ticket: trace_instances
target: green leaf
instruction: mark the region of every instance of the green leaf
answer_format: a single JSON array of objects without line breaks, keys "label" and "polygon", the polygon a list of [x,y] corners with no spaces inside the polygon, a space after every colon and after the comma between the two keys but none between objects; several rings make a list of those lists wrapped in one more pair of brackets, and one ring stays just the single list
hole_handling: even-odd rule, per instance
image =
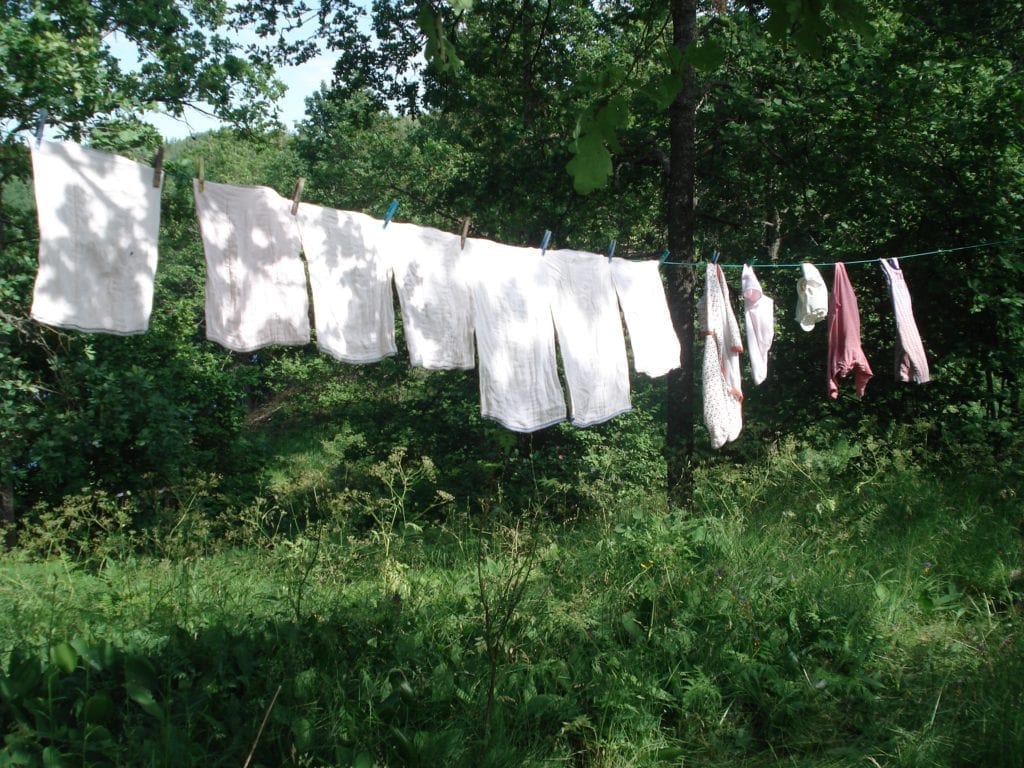
[{"label": "green leaf", "polygon": [[65,765],[65,764],[59,751],[51,746],[47,746],[42,753],[42,761],[44,768],[60,768]]},{"label": "green leaf", "polygon": [[474,4],[474,0],[449,0],[449,4],[455,12],[467,12],[472,10]]},{"label": "green leaf", "polygon": [[79,656],[75,649],[67,642],[62,642],[55,646],[51,650],[51,661],[65,672],[70,674],[77,666]]},{"label": "green leaf", "polygon": [[675,99],[682,87],[683,83],[682,78],[675,74],[667,74],[656,77],[639,90],[643,96],[653,101],[659,110],[667,109]]},{"label": "green leaf", "polygon": [[311,721],[303,717],[298,717],[293,720],[291,724],[291,729],[295,737],[295,747],[301,753],[308,752],[314,746],[315,734],[315,730]]},{"label": "green leaf", "polygon": [[600,134],[594,130],[580,136],[576,143],[575,152],[575,157],[567,163],[566,168],[573,178],[575,190],[580,194],[586,195],[605,186],[613,171],[611,156]]},{"label": "green leaf", "polygon": [[112,699],[105,693],[97,693],[87,699],[83,708],[83,715],[87,723],[98,723],[108,721],[114,713],[114,707]]},{"label": "green leaf", "polygon": [[709,72],[715,70],[725,61],[727,51],[718,40],[710,39],[696,45],[692,45],[687,48],[684,60],[698,70]]},{"label": "green leaf", "polygon": [[640,641],[645,638],[635,614],[631,611],[620,615],[620,622],[627,633],[634,641]]}]

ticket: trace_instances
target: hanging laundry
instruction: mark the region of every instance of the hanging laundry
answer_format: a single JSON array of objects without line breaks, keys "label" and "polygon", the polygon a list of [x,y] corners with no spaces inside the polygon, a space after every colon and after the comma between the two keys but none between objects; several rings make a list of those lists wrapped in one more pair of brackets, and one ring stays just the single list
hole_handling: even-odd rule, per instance
[{"label": "hanging laundry", "polygon": [[731,306],[728,288],[721,268],[716,264],[707,264],[705,292],[699,303],[701,327],[705,337],[703,368],[704,422],[710,434],[712,447],[717,449],[738,437],[742,429],[742,400],[739,355],[742,351],[742,342],[737,322]]},{"label": "hanging laundry", "polygon": [[480,239],[468,239],[466,245],[468,276],[472,298],[473,318],[478,353],[481,416],[495,420],[512,431],[531,432],[557,423],[567,418],[564,394],[557,376],[554,328],[551,315],[552,291],[550,276],[538,250],[507,246]]},{"label": "hanging laundry", "polygon": [[925,383],[930,380],[929,366],[914,316],[911,299],[900,264],[897,259],[881,259],[880,264],[888,284],[897,324],[897,338],[895,350],[895,373],[897,380],[905,382]]},{"label": "hanging laundry", "polygon": [[410,224],[392,222],[379,238],[381,252],[393,270],[403,324],[404,333],[412,365],[428,369],[473,369],[475,360],[469,286],[465,270],[466,252],[461,248],[461,236]]},{"label": "hanging laundry", "polygon": [[746,335],[753,380],[756,386],[766,379],[767,374],[768,354],[773,342],[774,334],[774,300],[764,294],[753,269],[750,265],[743,265],[741,283],[744,300]]},{"label": "hanging laundry", "polygon": [[571,419],[574,426],[585,427],[604,422],[631,409],[629,375],[625,341],[609,260],[605,256],[572,250],[548,250],[542,260],[549,273],[553,284],[552,312],[568,388]]},{"label": "hanging laundry", "polygon": [[654,260],[630,261],[616,257],[611,260],[612,279],[622,310],[629,336],[635,370],[651,377],[659,377],[680,366],[681,348],[670,315],[659,268],[659,262]]},{"label": "hanging laundry", "polygon": [[361,213],[342,211],[301,202],[297,211],[298,228],[309,271],[318,349],[339,360],[352,363],[375,362],[396,354],[394,306],[389,265],[380,252],[380,240],[388,234],[381,221]]},{"label": "hanging laundry", "polygon": [[806,262],[801,265],[802,271],[802,278],[798,280],[797,287],[798,300],[796,310],[796,319],[804,331],[811,331],[817,323],[827,318],[828,312],[828,293],[824,279],[814,265]]},{"label": "hanging laundry", "polygon": [[84,331],[128,335],[146,332],[151,314],[160,217],[160,189],[153,186],[153,168],[115,155],[67,143],[44,142],[31,151],[40,238],[38,264],[30,316],[47,325]]},{"label": "hanging laundry", "polygon": [[290,212],[291,202],[269,188],[236,186],[205,181],[201,191],[198,180],[194,180],[194,194],[207,267],[206,296],[206,338],[236,352],[249,352],[272,344],[299,345],[309,342],[308,303],[305,274],[300,256],[301,246],[295,221]]},{"label": "hanging laundry", "polygon": [[858,304],[844,264],[838,261],[834,266],[834,280],[828,315],[828,357],[827,372],[829,397],[837,400],[839,392],[837,380],[854,372],[854,389],[858,396],[863,396],[867,384],[873,374],[870,365],[861,348],[860,325]]}]

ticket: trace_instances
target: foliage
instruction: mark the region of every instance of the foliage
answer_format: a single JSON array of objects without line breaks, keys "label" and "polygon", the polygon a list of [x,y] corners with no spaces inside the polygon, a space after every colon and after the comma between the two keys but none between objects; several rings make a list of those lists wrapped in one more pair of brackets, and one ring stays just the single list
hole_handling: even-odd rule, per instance
[{"label": "foliage", "polygon": [[[232,22],[225,3],[201,0],[145,7],[133,2],[92,3],[85,0],[46,0],[30,3],[17,0],[4,3],[0,15],[0,70],[4,73],[0,90],[0,118],[4,123],[4,143],[8,144],[19,130],[35,128],[37,110],[46,109],[50,121],[75,138],[107,117],[122,121],[122,128],[136,131],[140,114],[159,105],[173,115],[180,115],[185,105],[204,105],[220,117],[243,126],[265,126],[274,113],[273,101],[282,93],[266,58],[244,53],[223,28]],[[111,47],[115,37],[134,50],[139,61],[135,68],[122,62]]]},{"label": "foliage", "polygon": [[[299,529],[249,528],[227,549],[199,528],[184,537],[166,537],[159,557],[118,551],[95,569],[77,565],[88,551],[115,552],[118,531],[95,537],[79,552],[32,562],[19,550],[3,556],[1,646],[6,649],[0,686],[5,758],[15,765],[70,764],[238,765],[252,751],[256,765],[371,764],[528,765],[570,760],[595,765],[749,765],[970,764],[1012,765],[1023,737],[1016,716],[1024,693],[1019,675],[1023,544],[1012,486],[996,473],[941,480],[912,466],[899,442],[828,450],[792,440],[742,468],[707,467],[697,478],[699,517],[650,514],[651,497],[624,503],[606,517],[564,525],[533,514],[497,513],[482,522],[456,509],[393,532],[390,555],[401,564],[399,589],[380,580],[381,541],[359,525],[360,506],[321,496],[320,522]],[[207,514],[199,507],[179,510],[178,531]]]}]

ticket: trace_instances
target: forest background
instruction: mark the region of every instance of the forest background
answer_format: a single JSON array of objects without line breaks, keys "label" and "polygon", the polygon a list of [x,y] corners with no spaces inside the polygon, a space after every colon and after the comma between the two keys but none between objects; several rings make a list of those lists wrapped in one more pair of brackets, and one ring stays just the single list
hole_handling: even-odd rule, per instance
[{"label": "forest background", "polygon": [[[185,2],[161,8],[127,2],[5,0],[0,38],[0,186],[0,491],[8,548],[0,561],[0,765],[1024,765],[1024,515],[1020,502],[1020,372],[1024,351],[1021,206],[1024,201],[1024,8],[1008,0],[977,7],[928,0],[674,3],[481,2],[417,3]],[[713,453],[700,426],[699,374],[695,410],[678,409],[679,382],[633,377],[633,412],[591,429],[560,426],[521,436],[479,418],[476,372],[420,372],[400,356],[364,367],[341,364],[307,346],[233,355],[203,338],[204,264],[189,180],[200,157],[208,180],[271,186],[286,196],[304,176],[304,200],[379,216],[398,197],[399,218],[456,232],[470,215],[473,235],[531,247],[550,229],[554,246],[657,259],[672,238],[671,182],[682,154],[693,165],[692,225],[671,261],[702,262],[717,250],[735,292],[741,263],[753,261],[778,311],[768,381],[746,389],[742,438]],[[156,106],[174,113],[196,102],[236,127],[167,144],[159,266],[150,332],[129,338],[62,332],[28,320],[38,243],[26,135],[43,106],[57,135],[148,162],[164,140],[138,117]],[[902,261],[935,380],[923,387],[893,380],[894,315],[877,263],[850,266],[874,377],[860,400],[845,381],[838,402],[826,398],[824,326],[805,334],[792,318],[797,264],[919,255]],[[274,126],[275,66],[313,55],[320,45],[338,54],[334,78],[309,100],[306,119],[291,133]],[[684,495],[673,494],[666,468],[673,419],[693,425]],[[664,267],[675,314],[694,312],[690,266]],[[125,70],[107,47],[113,31],[139,45],[143,66]],[[691,105],[693,135],[680,147],[675,120]],[[265,32],[266,46],[238,44],[241,27]],[[694,43],[678,46],[686,18],[693,19]]]}]

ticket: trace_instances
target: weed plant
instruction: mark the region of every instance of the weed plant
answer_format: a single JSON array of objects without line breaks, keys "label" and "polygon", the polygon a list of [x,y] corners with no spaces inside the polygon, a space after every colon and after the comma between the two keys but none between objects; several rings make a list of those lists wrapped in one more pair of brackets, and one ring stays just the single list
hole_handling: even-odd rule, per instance
[{"label": "weed plant", "polygon": [[[39,515],[0,564],[2,676],[0,680],[1,765],[20,766],[541,766],[1020,766],[1024,750],[1024,547],[1020,501],[1004,474],[941,475],[921,468],[895,444],[881,440],[820,446],[791,440],[744,464],[710,463],[697,472],[696,508],[686,515],[665,508],[662,494],[616,483],[613,463],[596,463],[592,481],[563,493],[538,474],[533,504],[511,508],[497,496],[473,506],[455,500],[430,462],[400,450],[371,465],[363,487],[310,485],[299,495],[284,493],[285,476],[245,506],[217,508],[217,479],[149,506],[150,527],[138,527],[140,501],[85,493]],[[564,506],[567,495],[588,500],[585,512]]]}]

